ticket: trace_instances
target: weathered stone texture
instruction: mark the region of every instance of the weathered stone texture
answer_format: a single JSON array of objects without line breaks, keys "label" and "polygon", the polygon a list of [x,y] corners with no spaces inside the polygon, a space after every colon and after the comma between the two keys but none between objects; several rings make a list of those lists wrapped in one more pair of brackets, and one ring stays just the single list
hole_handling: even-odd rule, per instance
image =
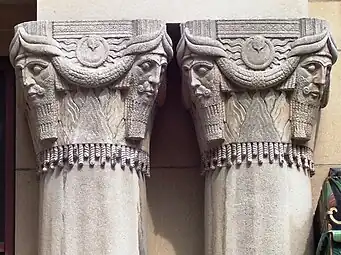
[{"label": "weathered stone texture", "polygon": [[163,22],[152,20],[114,21],[43,21],[22,23],[16,26],[14,38],[10,46],[10,60],[16,69],[17,83],[23,90],[24,101],[22,107],[27,118],[37,158],[37,166],[40,177],[40,221],[39,254],[147,254],[146,225],[145,213],[146,209],[145,176],[149,175],[150,168],[149,157],[149,143],[154,110],[162,104],[165,91],[165,69],[172,56],[172,47]]},{"label": "weathered stone texture", "polygon": [[[205,255],[242,254],[311,254],[313,250],[311,232],[313,211],[309,176],[314,174],[313,154],[315,137],[320,109],[328,104],[330,89],[330,71],[337,58],[337,49],[326,22],[318,19],[279,19],[274,20],[200,20],[188,22],[182,25],[182,37],[177,49],[177,60],[182,69],[184,105],[192,113],[202,157],[202,162],[206,177],[206,246]],[[298,222],[292,219],[298,217]]]}]

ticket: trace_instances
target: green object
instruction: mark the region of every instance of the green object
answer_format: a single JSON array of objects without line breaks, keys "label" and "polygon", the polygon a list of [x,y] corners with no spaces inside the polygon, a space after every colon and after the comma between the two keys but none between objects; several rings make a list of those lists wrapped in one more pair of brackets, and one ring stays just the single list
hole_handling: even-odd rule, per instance
[{"label": "green object", "polygon": [[316,250],[316,255],[341,255],[341,169],[337,168],[331,168],[328,175],[323,184],[314,221],[315,225],[315,233],[316,240],[318,244]]}]

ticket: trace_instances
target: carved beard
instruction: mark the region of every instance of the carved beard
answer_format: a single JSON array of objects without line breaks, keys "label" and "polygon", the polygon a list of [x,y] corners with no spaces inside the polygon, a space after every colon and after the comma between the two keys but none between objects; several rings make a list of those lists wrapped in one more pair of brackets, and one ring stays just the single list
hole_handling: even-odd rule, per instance
[{"label": "carved beard", "polygon": [[54,95],[45,95],[45,97],[42,101],[38,103],[34,103],[30,104],[30,108],[29,111],[31,116],[36,120],[35,131],[36,135],[41,142],[47,141],[54,142],[57,138],[57,134],[58,112],[58,104]]},{"label": "carved beard", "polygon": [[126,138],[134,140],[140,140],[144,139],[147,129],[149,118],[154,107],[155,100],[146,101],[141,98],[138,94],[135,87],[131,95],[128,96],[125,103],[126,121]]},{"label": "carved beard", "polygon": [[220,145],[224,141],[223,134],[223,124],[222,122],[224,114],[223,100],[220,94],[220,92],[216,91],[212,91],[212,95],[207,99],[203,101],[196,103],[198,115],[201,120],[200,121],[203,125],[202,129],[205,139],[210,147],[214,147]]},{"label": "carved beard", "polygon": [[314,102],[310,100],[305,96],[303,94],[302,90],[305,86],[309,85],[309,81],[307,81],[303,76],[298,76],[296,79],[297,84],[299,84],[299,88],[295,89],[290,105],[291,109],[292,127],[292,139],[303,141],[309,141],[311,138],[313,126],[315,123],[318,112],[320,107],[319,102]]}]

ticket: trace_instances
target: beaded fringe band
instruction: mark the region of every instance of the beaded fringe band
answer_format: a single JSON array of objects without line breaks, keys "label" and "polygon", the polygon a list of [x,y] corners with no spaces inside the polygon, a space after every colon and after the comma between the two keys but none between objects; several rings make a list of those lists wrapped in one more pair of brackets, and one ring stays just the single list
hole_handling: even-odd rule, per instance
[{"label": "beaded fringe band", "polygon": [[72,144],[70,145],[57,146],[43,151],[38,154],[38,164],[40,167],[39,172],[45,172],[49,169],[53,170],[57,167],[65,167],[68,165],[71,169],[76,163],[80,169],[86,161],[91,166],[99,165],[103,168],[108,162],[113,168],[116,164],[120,164],[123,169],[126,165],[130,168],[149,176],[150,172],[149,155],[145,152],[135,148],[123,145],[111,144]]},{"label": "beaded fringe band", "polygon": [[235,143],[223,145],[217,148],[212,149],[203,155],[202,160],[205,171],[211,171],[223,166],[230,167],[234,164],[239,165],[245,162],[252,165],[256,160],[258,164],[262,164],[265,160],[271,164],[275,162],[275,161],[282,165],[286,162],[290,167],[295,163],[297,167],[308,171],[312,177],[314,174],[313,154],[311,149],[307,147],[288,143],[272,142],[249,142],[247,143]]}]

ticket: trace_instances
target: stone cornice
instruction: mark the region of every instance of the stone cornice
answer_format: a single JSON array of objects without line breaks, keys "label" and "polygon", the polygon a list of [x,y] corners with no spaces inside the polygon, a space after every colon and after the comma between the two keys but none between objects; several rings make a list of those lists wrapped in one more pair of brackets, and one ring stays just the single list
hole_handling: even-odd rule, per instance
[{"label": "stone cornice", "polygon": [[39,21],[22,23],[15,27],[15,35],[10,46],[10,59],[16,70],[17,82],[24,90],[27,117],[41,170],[52,169],[57,166],[72,166],[76,164],[81,167],[84,163],[103,165],[106,160],[113,165],[119,162],[122,166],[129,165],[147,174],[149,170],[149,141],[154,109],[159,103],[158,96],[165,92],[165,69],[172,56],[172,45],[163,22],[156,20],[109,20],[107,21]]},{"label": "stone cornice", "polygon": [[[262,20],[204,20],[190,21],[182,25],[182,37],[177,47],[177,60],[182,69],[183,79],[183,96],[185,105],[192,112],[205,169],[214,169],[225,165],[238,164],[245,160],[249,163],[256,162],[260,164],[265,160],[272,164],[277,158],[280,163],[286,162],[313,172],[312,147],[319,110],[327,104],[329,96],[330,71],[337,58],[337,49],[325,21],[311,18],[304,19]],[[277,153],[265,153],[263,148],[278,147]],[[232,152],[233,148],[240,148],[235,150],[235,156]]]}]

